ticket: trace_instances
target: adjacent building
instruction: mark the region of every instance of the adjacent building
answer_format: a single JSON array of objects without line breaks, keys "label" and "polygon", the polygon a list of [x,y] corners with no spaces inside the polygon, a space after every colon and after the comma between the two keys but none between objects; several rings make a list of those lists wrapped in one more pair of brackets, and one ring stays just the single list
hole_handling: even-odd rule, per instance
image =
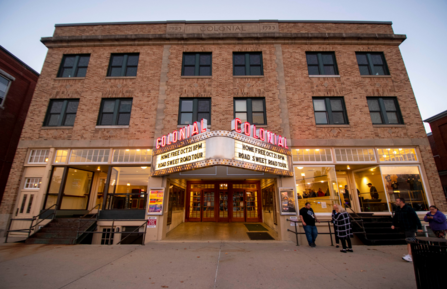
[{"label": "adjacent building", "polygon": [[[35,89],[39,74],[3,47],[0,45],[0,133],[2,140],[0,146],[0,202],[2,201],[3,195],[10,173],[17,147],[28,110]],[[15,202],[15,196],[8,196],[10,202]],[[12,179],[16,176],[11,175]]]},{"label": "adjacent building", "polygon": [[444,111],[423,121],[430,124],[430,127],[432,132],[427,135],[430,143],[436,165],[441,181],[444,194],[447,200],[447,111]]},{"label": "adjacent building", "polygon": [[117,243],[132,232],[144,232],[144,242],[166,239],[170,232],[186,222],[261,222],[270,228],[277,240],[294,240],[289,220],[308,201],[321,220],[330,220],[332,205],[341,203],[350,211],[390,217],[396,197],[403,197],[422,216],[432,203],[447,211],[447,205],[412,88],[399,48],[407,36],[393,33],[392,22],[348,21],[189,21],[57,24],[53,36],[41,38],[48,52],[14,160],[12,171],[0,210],[3,229],[11,218],[36,216],[43,210],[47,216],[76,216],[99,213],[92,242],[104,244]]}]

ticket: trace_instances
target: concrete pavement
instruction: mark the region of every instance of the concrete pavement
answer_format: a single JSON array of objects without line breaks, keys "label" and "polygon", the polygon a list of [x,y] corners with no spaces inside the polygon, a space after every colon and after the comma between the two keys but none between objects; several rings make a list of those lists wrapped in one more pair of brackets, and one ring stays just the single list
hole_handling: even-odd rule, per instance
[{"label": "concrete pavement", "polygon": [[406,251],[406,246],[354,246],[354,253],[341,254],[337,248],[328,246],[312,248],[305,246],[298,247],[291,243],[274,241],[222,242],[164,242],[152,242],[145,246],[131,245],[111,246],[89,245],[66,246],[56,245],[42,245],[4,244],[0,245],[0,288],[7,288],[147,288],[299,288],[416,288],[412,264],[402,261],[401,257]]}]

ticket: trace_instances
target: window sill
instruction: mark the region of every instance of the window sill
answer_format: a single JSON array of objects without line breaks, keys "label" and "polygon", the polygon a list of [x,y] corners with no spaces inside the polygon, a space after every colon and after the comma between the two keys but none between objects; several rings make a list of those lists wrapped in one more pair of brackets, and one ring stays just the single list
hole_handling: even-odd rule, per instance
[{"label": "window sill", "polygon": [[85,79],[85,77],[56,77],[55,80],[81,80]]},{"label": "window sill", "polygon": [[213,77],[211,76],[181,76],[182,79],[199,79],[203,78],[204,79],[209,79]]},{"label": "window sill", "polygon": [[391,78],[391,75],[361,75],[362,78]]},{"label": "window sill", "polygon": [[104,78],[107,79],[136,79],[136,76],[120,76],[118,77],[108,76]]},{"label": "window sill", "polygon": [[336,125],[337,124],[322,125],[316,124],[317,128],[349,128],[352,126],[348,124],[344,124]]},{"label": "window sill", "polygon": [[269,126],[266,124],[264,125],[256,125],[257,128],[266,128]]},{"label": "window sill", "polygon": [[377,125],[373,124],[373,127],[376,128],[383,128],[396,127],[403,128],[407,126],[404,124],[385,124]]},{"label": "window sill", "polygon": [[238,76],[234,75],[233,74],[233,78],[264,78],[264,75],[236,75]]},{"label": "window sill", "polygon": [[340,78],[340,75],[309,75],[309,78]]},{"label": "window sill", "polygon": [[129,125],[120,125],[104,126],[98,126],[98,125],[94,127],[97,129],[122,129],[129,128]]},{"label": "window sill", "polygon": [[[177,128],[182,128],[187,126],[189,125],[177,125]],[[207,128],[210,129],[211,127],[211,125],[207,125]]]},{"label": "window sill", "polygon": [[59,129],[73,129],[73,126],[42,126],[41,129],[44,130]]}]

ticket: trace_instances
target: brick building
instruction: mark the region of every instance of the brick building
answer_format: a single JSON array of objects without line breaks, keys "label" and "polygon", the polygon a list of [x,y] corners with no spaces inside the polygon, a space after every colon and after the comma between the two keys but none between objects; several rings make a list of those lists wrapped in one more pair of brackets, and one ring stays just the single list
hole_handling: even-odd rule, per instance
[{"label": "brick building", "polygon": [[2,137],[2,141],[0,145],[0,203],[8,180],[9,174],[25,120],[37,82],[39,74],[3,47],[0,45],[0,134]]},{"label": "brick building", "polygon": [[447,111],[444,111],[423,121],[430,124],[432,132],[427,135],[429,140],[433,155],[436,165],[441,181],[443,190],[446,198],[447,198]]},{"label": "brick building", "polygon": [[[85,228],[101,233],[93,236],[93,243],[116,243],[135,232],[135,238],[145,236],[145,242],[172,238],[183,239],[180,230],[195,222],[235,223],[240,222],[262,222],[276,240],[287,240],[296,238],[286,230],[291,226],[287,220],[309,201],[321,220],[329,220],[333,204],[341,203],[351,211],[390,218],[396,196],[404,197],[422,216],[431,203],[446,211],[447,205],[417,105],[399,48],[406,36],[393,33],[392,22],[318,21],[171,21],[159,22],[56,24],[54,35],[41,40],[49,49],[13,165],[14,177],[10,178],[0,210],[3,229],[16,209],[22,217],[37,215],[42,209],[47,217],[99,213],[97,222],[86,223]],[[31,196],[35,200],[27,216],[25,209]],[[26,186],[38,183],[38,188]]]}]

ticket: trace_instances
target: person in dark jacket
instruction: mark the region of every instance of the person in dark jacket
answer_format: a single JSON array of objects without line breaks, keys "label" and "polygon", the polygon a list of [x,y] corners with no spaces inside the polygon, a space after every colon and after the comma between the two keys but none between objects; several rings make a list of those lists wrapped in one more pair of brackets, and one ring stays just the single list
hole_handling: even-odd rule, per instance
[{"label": "person in dark jacket", "polygon": [[430,205],[430,212],[428,212],[424,218],[424,221],[429,223],[430,228],[431,228],[436,236],[436,237],[444,239],[446,234],[447,226],[446,217],[443,213],[439,211],[437,207],[432,205],[431,207]]},{"label": "person in dark jacket", "polygon": [[370,189],[371,200],[372,199],[377,200],[379,197],[378,191],[377,191],[376,187],[373,186],[372,183],[369,183],[367,184]]},{"label": "person in dark jacket", "polygon": [[339,240],[337,231],[337,227],[335,225],[335,220],[339,213],[337,212],[336,211],[336,206],[338,205],[334,205],[333,208],[334,208],[332,212],[332,222],[334,227],[334,231],[336,244],[336,248],[339,248]]},{"label": "person in dark jacket", "polygon": [[[406,204],[404,198],[397,198],[395,203],[397,207],[395,211],[395,215],[393,217],[391,229],[395,229],[397,227],[404,231],[406,238],[415,238],[415,236],[417,231],[422,232],[422,226],[419,218],[413,208]],[[412,262],[411,247],[409,243],[407,245],[408,254],[402,257],[402,259],[408,262]]]},{"label": "person in dark jacket", "polygon": [[353,252],[352,247],[351,241],[352,233],[350,218],[350,216],[341,205],[334,205],[335,211],[337,214],[334,219],[334,223],[337,228],[337,233],[336,233],[341,242],[343,249],[339,251],[343,253],[349,252]]}]

